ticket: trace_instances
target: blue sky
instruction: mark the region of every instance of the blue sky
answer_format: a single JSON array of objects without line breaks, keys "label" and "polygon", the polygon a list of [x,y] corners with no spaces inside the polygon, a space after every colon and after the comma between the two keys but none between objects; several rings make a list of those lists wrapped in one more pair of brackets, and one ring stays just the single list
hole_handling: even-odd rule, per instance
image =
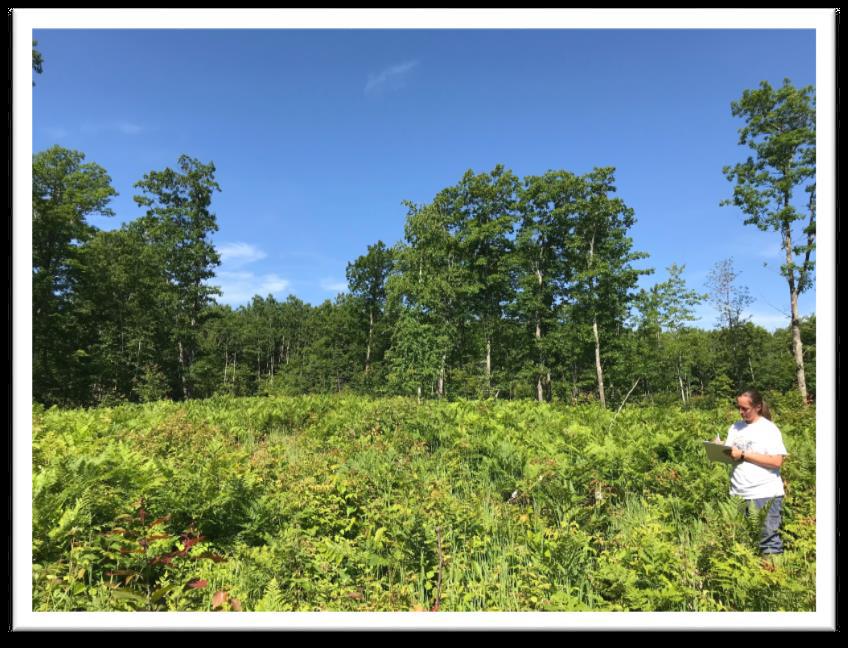
[{"label": "blue sky", "polygon": [[[786,76],[797,86],[815,84],[815,32],[811,30],[494,30],[198,30],[34,29],[45,66],[33,89],[33,151],[56,144],[81,151],[108,171],[119,194],[113,203],[116,219],[92,218],[97,227],[113,228],[140,215],[132,185],[147,172],[174,165],[182,152],[215,165],[221,190],[212,203],[220,227],[213,240],[223,256],[216,283],[224,290],[220,301],[238,306],[255,294],[295,295],[315,305],[345,289],[345,266],[379,239],[390,245],[402,239],[406,211],[400,201],[428,202],[441,189],[456,183],[466,170],[489,171],[499,162],[521,177],[559,168],[582,174],[597,166],[616,166],[618,195],[635,210],[634,247],[651,255],[639,265],[657,269],[642,285],[664,280],[670,263],[685,264],[689,287],[704,291],[708,273],[715,263],[730,257],[755,302],[749,308],[752,320],[770,329],[788,324],[788,289],[778,270],[782,259],[777,235],[745,225],[737,208],[718,206],[733,190],[721,167],[744,160],[748,151],[737,144],[741,121],[731,115],[730,103],[764,80],[778,86]],[[815,291],[801,296],[801,314],[815,313]],[[715,312],[705,304],[698,326],[714,326]]]}]

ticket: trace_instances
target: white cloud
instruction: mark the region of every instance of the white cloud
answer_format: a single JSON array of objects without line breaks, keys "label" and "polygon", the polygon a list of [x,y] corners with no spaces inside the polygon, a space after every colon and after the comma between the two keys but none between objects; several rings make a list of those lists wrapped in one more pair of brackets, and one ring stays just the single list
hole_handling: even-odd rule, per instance
[{"label": "white cloud", "polygon": [[114,126],[121,132],[125,134],[131,135],[135,135],[141,133],[143,129],[139,125],[127,122],[119,122]]},{"label": "white cloud", "polygon": [[348,287],[347,282],[343,281],[339,281],[335,279],[325,279],[320,282],[321,288],[325,291],[335,293],[343,292],[347,291]]},{"label": "white cloud", "polygon": [[217,301],[221,303],[236,306],[249,303],[254,296],[258,295],[264,298],[270,294],[276,297],[288,291],[291,282],[274,274],[257,275],[251,272],[241,272],[219,271],[214,279],[210,283],[221,288],[222,294]]},{"label": "white cloud", "polygon": [[388,85],[394,87],[398,87],[409,72],[418,65],[418,61],[409,61],[386,68],[377,75],[369,75],[368,81],[364,90],[366,94],[372,93]]},{"label": "white cloud", "polygon": [[52,127],[44,128],[47,135],[54,139],[62,139],[68,136],[69,132],[65,129],[60,127],[56,128]]},{"label": "white cloud", "polygon": [[126,121],[120,120],[112,122],[90,123],[83,124],[81,127],[82,132],[88,134],[95,134],[103,132],[118,132],[127,135],[138,135],[144,131],[143,127],[137,124]]},{"label": "white cloud", "polygon": [[239,242],[233,243],[226,243],[219,245],[217,249],[220,254],[222,262],[232,267],[238,267],[264,259],[267,255],[264,251],[248,243]]},{"label": "white cloud", "polygon": [[779,243],[772,243],[772,244],[764,246],[758,251],[758,256],[762,258],[771,259],[781,258],[785,254],[784,249]]}]

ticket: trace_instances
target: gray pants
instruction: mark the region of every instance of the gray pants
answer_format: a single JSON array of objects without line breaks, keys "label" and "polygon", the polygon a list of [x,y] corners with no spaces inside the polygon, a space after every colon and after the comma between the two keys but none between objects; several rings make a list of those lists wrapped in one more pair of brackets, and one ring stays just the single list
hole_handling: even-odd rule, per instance
[{"label": "gray pants", "polygon": [[783,500],[782,496],[778,497],[747,500],[746,515],[748,514],[750,503],[754,504],[756,510],[761,510],[764,506],[768,506],[767,513],[764,521],[764,525],[759,546],[761,554],[765,555],[783,553],[783,544],[779,534],[779,529],[780,525]]}]

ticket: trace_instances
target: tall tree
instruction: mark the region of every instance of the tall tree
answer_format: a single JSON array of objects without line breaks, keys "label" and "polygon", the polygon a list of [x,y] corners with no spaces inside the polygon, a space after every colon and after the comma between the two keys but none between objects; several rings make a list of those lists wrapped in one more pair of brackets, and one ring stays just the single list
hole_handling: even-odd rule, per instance
[{"label": "tall tree", "polygon": [[467,267],[470,284],[469,304],[485,345],[484,356],[484,390],[487,394],[491,389],[493,346],[500,333],[500,327],[505,315],[505,306],[512,298],[510,263],[514,227],[517,221],[517,194],[519,183],[516,175],[498,164],[491,173],[474,174],[470,169],[456,186],[446,189],[437,196],[436,203],[449,212],[455,225],[462,263]]},{"label": "tall tree", "polygon": [[573,225],[575,211],[580,197],[580,179],[566,171],[550,171],[543,176],[525,178],[519,201],[521,224],[515,243],[516,290],[512,308],[519,318],[529,326],[532,338],[536,399],[542,402],[550,392],[552,361],[557,347],[549,334],[557,325],[557,305],[570,278],[572,265],[566,255],[567,241]]},{"label": "tall tree", "polygon": [[[815,99],[813,86],[796,88],[786,78],[782,87],[775,89],[764,80],[756,90],[745,90],[741,99],[731,103],[732,115],[745,119],[745,124],[739,131],[739,144],[748,146],[754,153],[745,162],[723,168],[728,181],[735,182],[733,198],[723,201],[721,205],[736,205],[746,214],[745,224],[753,224],[763,231],[777,231],[781,237],[786,259],[781,271],[787,281],[790,295],[792,337],[798,390],[806,402],[807,394],[801,333],[798,311],[798,296],[812,286],[814,266],[816,190],[815,175]],[[803,207],[796,203],[796,193],[801,188],[808,196]]]},{"label": "tall tree", "polygon": [[220,258],[209,237],[218,229],[215,214],[210,211],[213,192],[221,190],[214,177],[215,167],[213,163],[205,164],[183,154],[179,159],[179,170],[152,171],[134,185],[143,192],[133,199],[148,210],[141,220],[151,241],[160,252],[163,267],[171,289],[170,298],[174,328],[173,342],[176,348],[179,367],[179,379],[183,397],[190,398],[192,394],[190,371],[198,345],[197,337],[203,316],[220,290],[206,282],[214,276],[214,267],[220,264]]},{"label": "tall tree", "polygon": [[368,334],[364,366],[364,370],[367,378],[370,371],[374,349],[375,326],[383,315],[386,299],[386,280],[392,268],[392,253],[381,240],[374,245],[368,246],[367,253],[347,265],[346,274],[351,294],[361,299],[367,313],[368,323]]},{"label": "tall tree", "polygon": [[[390,380],[395,387],[404,382],[397,379],[399,366],[403,366],[404,375],[414,372],[419,378],[430,375],[430,369],[414,366],[414,362],[430,361],[431,356],[412,351],[416,348],[414,341],[407,341],[405,335],[415,335],[416,327],[425,328],[437,353],[438,361],[435,394],[441,398],[446,395],[449,370],[464,361],[467,354],[469,331],[473,315],[471,297],[475,290],[470,269],[466,262],[457,232],[456,218],[443,194],[439,194],[432,204],[416,205],[408,201],[404,203],[408,209],[404,241],[394,248],[395,271],[387,282],[387,306],[396,325],[392,333],[391,353],[387,353],[390,369],[396,378]],[[416,311],[401,322],[402,318],[409,309]],[[403,360],[399,359],[398,353],[405,355]]]},{"label": "tall tree", "polygon": [[626,233],[635,222],[634,211],[621,200],[610,195],[615,192],[613,167],[597,168],[582,177],[582,196],[576,211],[573,235],[569,237],[569,257],[573,259],[578,271],[569,289],[570,297],[578,308],[573,311],[591,327],[593,340],[598,393],[602,406],[606,407],[606,399],[602,358],[601,330],[612,332],[619,328],[633,297],[631,293],[640,275],[651,271],[634,269],[631,263],[648,255],[632,251],[632,241]]},{"label": "tall tree", "polygon": [[79,275],[80,249],[97,231],[86,219],[92,215],[113,216],[107,203],[118,193],[111,187],[111,180],[104,169],[95,163],[84,163],[84,153],[55,146],[34,155],[32,195],[33,205],[32,239],[33,287],[33,385],[35,398],[44,402],[56,402],[64,398],[72,381],[68,374],[82,349],[73,348],[76,339],[75,318],[70,303]]}]

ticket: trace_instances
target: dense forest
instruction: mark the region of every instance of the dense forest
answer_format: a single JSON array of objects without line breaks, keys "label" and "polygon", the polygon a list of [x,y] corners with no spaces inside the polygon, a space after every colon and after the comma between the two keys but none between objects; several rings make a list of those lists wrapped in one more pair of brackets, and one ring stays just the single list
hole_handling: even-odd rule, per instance
[{"label": "dense forest", "polygon": [[[284,301],[256,295],[250,304],[235,309],[215,303],[214,271],[220,259],[209,239],[217,226],[210,206],[216,186],[213,165],[182,156],[178,167],[144,175],[136,201],[148,210],[144,216],[112,231],[98,231],[85,221],[88,214],[110,214],[108,199],[114,193],[106,171],[77,152],[55,147],[34,156],[34,399],[42,403],[67,406],[206,397],[222,393],[238,395],[350,392],[441,397],[622,401],[627,396],[679,400],[724,397],[747,384],[781,392],[792,389],[796,380],[790,328],[769,332],[743,318],[749,292],[737,282],[732,260],[717,261],[709,280],[710,293],[700,294],[686,286],[683,266],[668,267],[668,280],[637,291],[638,276],[652,271],[635,263],[648,255],[634,250],[628,232],[635,215],[614,192],[613,169],[598,169],[582,177],[562,170],[520,180],[501,166],[488,173],[469,173],[426,205],[409,204],[404,240],[391,248],[378,241],[346,267],[350,291],[314,307],[291,295]],[[800,321],[809,390],[815,392],[815,317]],[[710,298],[721,316],[714,330],[691,328],[694,306]]]}]

